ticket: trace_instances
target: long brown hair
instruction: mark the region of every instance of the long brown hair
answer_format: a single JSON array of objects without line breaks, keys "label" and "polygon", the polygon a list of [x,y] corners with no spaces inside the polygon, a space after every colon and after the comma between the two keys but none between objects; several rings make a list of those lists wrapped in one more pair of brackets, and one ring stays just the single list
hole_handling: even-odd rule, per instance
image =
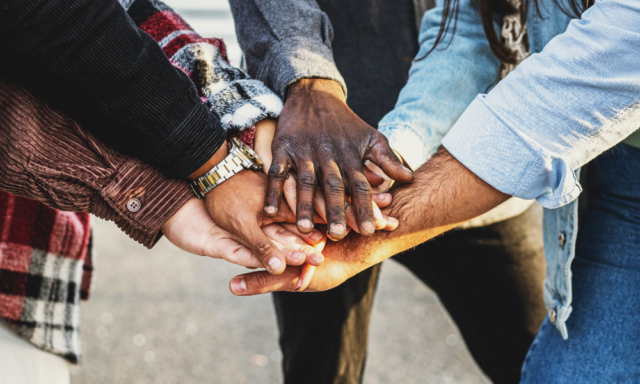
[{"label": "long brown hair", "polygon": [[[526,22],[529,1],[533,1],[536,8],[536,12],[541,16],[538,0],[522,0],[520,9],[516,9],[512,3],[508,0],[477,0],[483,28],[491,49],[498,59],[505,64],[516,64],[515,52],[505,46],[496,32],[493,24],[496,16],[502,17],[506,15],[511,15],[519,12],[522,24]],[[435,50],[442,41],[451,27],[453,36],[456,30],[459,6],[460,0],[444,0],[443,11],[442,18],[439,31],[433,46],[423,57],[416,60],[422,60]],[[579,17],[585,9],[592,5],[594,0],[568,0],[568,4],[562,4],[557,0],[553,2],[567,15],[571,17]]]}]

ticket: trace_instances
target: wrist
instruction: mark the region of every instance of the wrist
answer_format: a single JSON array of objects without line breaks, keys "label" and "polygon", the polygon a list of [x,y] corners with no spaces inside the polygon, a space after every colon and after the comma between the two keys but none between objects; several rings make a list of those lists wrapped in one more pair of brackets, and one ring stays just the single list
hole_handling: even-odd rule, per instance
[{"label": "wrist", "polygon": [[286,99],[301,97],[310,93],[323,93],[339,99],[344,102],[346,102],[346,95],[341,84],[334,80],[317,78],[303,78],[305,79],[300,79],[288,86],[287,91]]},{"label": "wrist", "polygon": [[266,174],[271,164],[272,160],[271,146],[276,128],[276,120],[268,118],[259,122],[254,126],[256,127],[254,139],[254,150],[263,163],[263,170]]},{"label": "wrist", "polygon": [[189,177],[190,180],[195,180],[203,175],[208,171],[225,159],[229,153],[229,146],[226,140],[220,147],[206,163],[202,165],[199,169],[192,173]]}]

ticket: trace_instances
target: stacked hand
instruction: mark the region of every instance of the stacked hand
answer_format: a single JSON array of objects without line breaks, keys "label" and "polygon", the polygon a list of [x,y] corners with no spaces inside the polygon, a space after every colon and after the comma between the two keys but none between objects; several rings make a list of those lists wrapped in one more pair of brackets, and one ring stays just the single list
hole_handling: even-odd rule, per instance
[{"label": "stacked hand", "polygon": [[[191,199],[163,228],[163,232],[170,241],[187,252],[219,258],[250,268],[264,267],[266,271],[254,277],[282,275],[285,281],[290,281],[292,290],[304,290],[311,282],[315,267],[323,265],[323,277],[312,283],[312,289],[321,289],[330,269],[334,269],[339,277],[345,263],[356,265],[356,259],[335,257],[327,264],[321,252],[325,246],[327,235],[314,228],[314,223],[327,224],[329,237],[336,242],[345,237],[351,229],[367,237],[377,230],[393,231],[400,223],[380,211],[391,203],[391,195],[387,193],[372,194],[371,184],[383,193],[390,179],[385,173],[397,180],[407,182],[412,181],[412,174],[397,158],[382,135],[362,121],[347,107],[340,87],[335,82],[323,80],[302,80],[290,87],[288,99],[277,126],[274,120],[264,120],[257,125],[255,149],[268,171],[268,178],[262,173],[246,170],[234,175],[208,193],[204,200]],[[192,179],[206,172],[226,157],[228,150],[224,145],[211,159],[192,175]],[[239,295],[247,290],[246,281],[235,279],[231,289]],[[333,245],[327,249],[334,253],[341,247]],[[369,167],[363,167],[364,160],[369,162]]]}]

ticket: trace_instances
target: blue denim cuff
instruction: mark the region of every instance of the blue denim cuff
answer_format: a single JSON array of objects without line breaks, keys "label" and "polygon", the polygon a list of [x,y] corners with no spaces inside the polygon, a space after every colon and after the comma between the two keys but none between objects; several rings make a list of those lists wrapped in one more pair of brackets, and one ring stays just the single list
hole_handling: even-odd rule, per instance
[{"label": "blue denim cuff", "polygon": [[407,124],[400,124],[394,125],[387,125],[379,126],[379,130],[388,140],[391,148],[395,150],[400,154],[411,169],[416,170],[430,158],[437,148],[431,148],[417,131]]}]

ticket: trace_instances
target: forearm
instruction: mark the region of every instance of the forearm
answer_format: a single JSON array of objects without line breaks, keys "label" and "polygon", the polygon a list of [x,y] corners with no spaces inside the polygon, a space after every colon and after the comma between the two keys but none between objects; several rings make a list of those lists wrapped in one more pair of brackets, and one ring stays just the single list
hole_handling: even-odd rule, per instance
[{"label": "forearm", "polygon": [[28,1],[4,1],[0,21],[0,30],[4,36],[0,41],[3,72],[28,83],[50,103],[73,117],[92,133],[121,151],[145,160],[172,177],[183,178],[197,169],[219,148],[225,137],[219,121],[210,113],[200,99],[193,84],[187,75],[171,66],[157,43],[148,35],[139,30],[116,1],[67,0],[58,2]]},{"label": "forearm", "polygon": [[632,0],[595,1],[580,19],[572,20],[565,32],[552,39],[542,51],[527,58],[511,73],[486,95],[477,96],[443,140],[443,145],[463,163],[485,180],[503,192],[525,199],[536,199],[546,208],[555,209],[575,200],[583,189],[574,174],[576,170],[627,137],[638,129],[640,114],[637,67],[640,63],[636,52],[640,39],[640,2]]},{"label": "forearm", "polygon": [[65,211],[83,211],[113,222],[132,238],[150,248],[158,239],[162,225],[180,209],[193,195],[186,182],[167,178],[149,165],[120,153],[91,136],[70,118],[52,109],[20,84],[0,79],[0,190],[38,201],[52,208]]},{"label": "forearm", "polygon": [[[303,285],[302,290],[321,291],[333,288],[360,272],[396,254],[413,247],[488,211],[510,197],[494,189],[468,170],[444,149],[440,149],[436,154],[415,173],[413,183],[399,187],[392,192],[394,196],[393,203],[386,212],[399,218],[400,225],[394,232],[376,232],[376,236],[364,237],[352,233],[344,240],[327,244],[323,252],[325,260],[321,267],[315,270],[313,278],[307,287]],[[252,295],[274,291],[297,291],[300,269],[288,268],[282,275],[274,276],[264,272],[254,272],[236,277],[231,284],[232,291],[238,295]],[[244,285],[244,289],[235,289]]]},{"label": "forearm", "polygon": [[[343,244],[349,252],[354,251],[358,258],[364,256],[366,260],[358,260],[369,264],[377,263],[394,255],[416,246],[488,211],[507,200],[510,196],[500,192],[479,178],[458,161],[443,147],[437,153],[414,173],[414,182],[400,185],[392,191],[393,202],[384,212],[399,219],[400,225],[394,232],[377,232],[376,236],[367,238],[353,235]],[[337,248],[341,243],[336,243]]]}]

